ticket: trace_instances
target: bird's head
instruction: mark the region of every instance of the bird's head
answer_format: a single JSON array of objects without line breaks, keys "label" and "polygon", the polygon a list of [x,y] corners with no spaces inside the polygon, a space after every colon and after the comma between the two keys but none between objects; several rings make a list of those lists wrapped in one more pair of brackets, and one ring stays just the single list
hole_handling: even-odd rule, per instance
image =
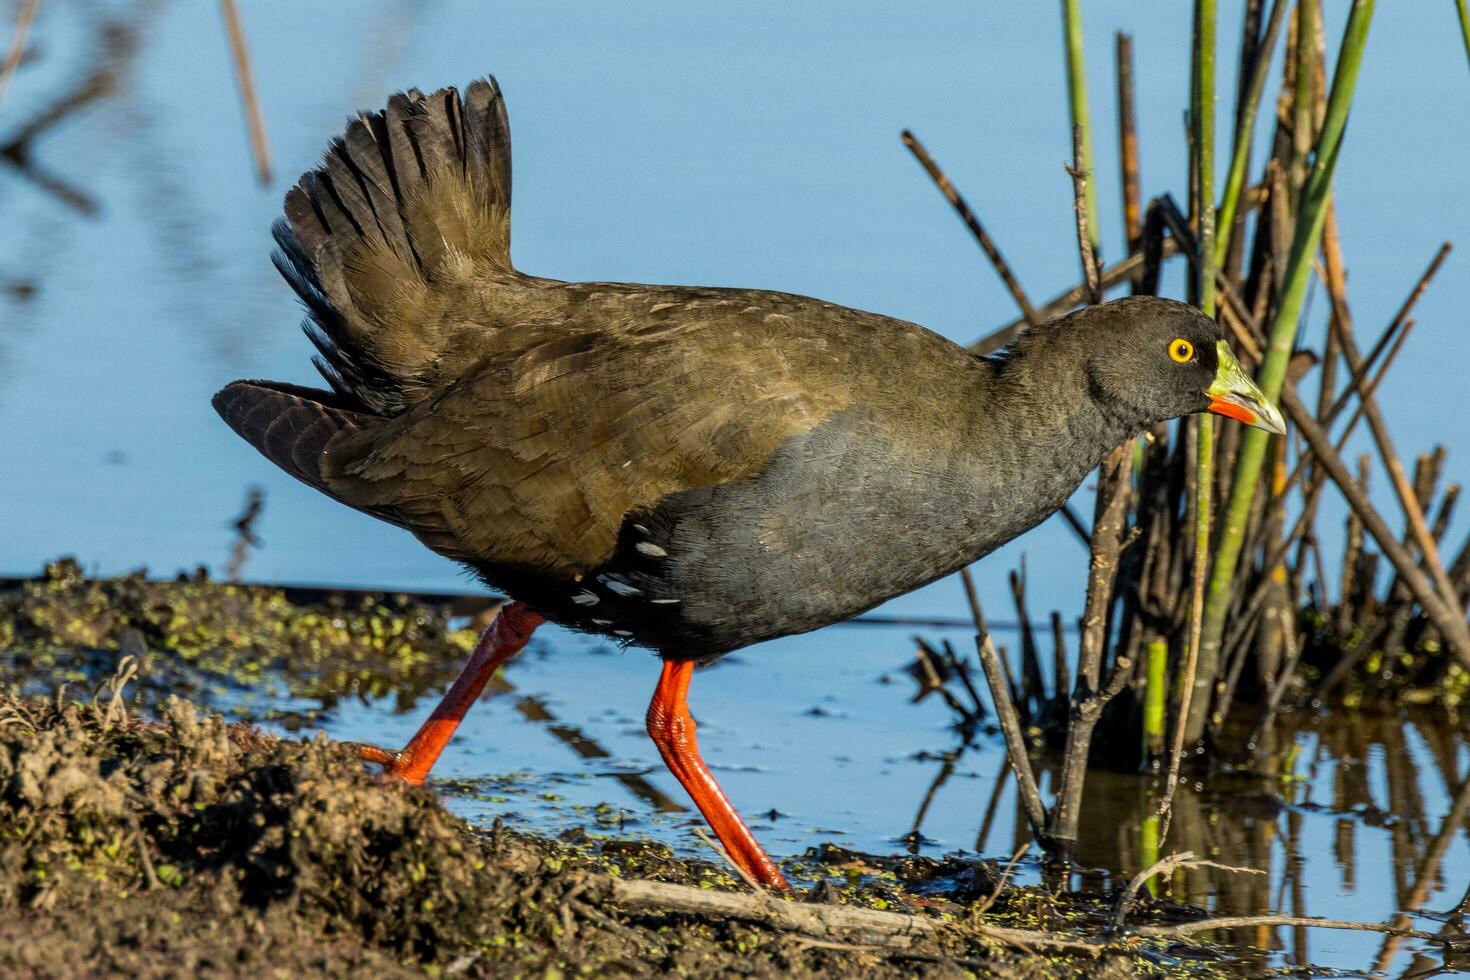
[{"label": "bird's head", "polygon": [[1149,296],[1136,296],[1099,304],[1073,315],[1067,331],[1086,344],[1089,382],[1099,397],[1128,408],[1147,421],[1155,422],[1204,411],[1216,413],[1277,434],[1285,432],[1281,413],[1242,370],[1214,320],[1186,303]]}]

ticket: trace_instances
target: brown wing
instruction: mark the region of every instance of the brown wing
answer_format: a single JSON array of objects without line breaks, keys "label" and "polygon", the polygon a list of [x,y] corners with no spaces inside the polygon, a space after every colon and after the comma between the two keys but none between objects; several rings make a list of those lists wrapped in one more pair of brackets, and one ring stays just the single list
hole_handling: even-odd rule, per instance
[{"label": "brown wing", "polygon": [[383,425],[333,442],[323,462],[323,480],[341,500],[365,509],[390,511],[432,548],[452,557],[517,567],[572,578],[610,559],[624,518],[679,490],[737,480],[758,473],[777,446],[850,403],[846,350],[830,333],[801,331],[789,318],[755,315],[710,322],[658,323],[626,330],[584,329],[562,323],[520,325],[485,334],[483,358],[466,378]]}]

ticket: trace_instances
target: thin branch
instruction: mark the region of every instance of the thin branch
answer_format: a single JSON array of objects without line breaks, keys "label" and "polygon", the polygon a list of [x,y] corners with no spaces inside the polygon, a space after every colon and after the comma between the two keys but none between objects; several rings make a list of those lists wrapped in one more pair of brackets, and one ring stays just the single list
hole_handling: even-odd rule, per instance
[{"label": "thin branch", "polygon": [[1182,867],[1207,867],[1234,873],[1265,875],[1265,870],[1229,865],[1199,858],[1191,851],[1184,851],[1165,857],[1135,874],[1118,898],[1114,910],[1110,931],[1116,933],[1123,929],[1127,916],[1136,903],[1138,892],[1154,877],[1167,875]]},{"label": "thin branch", "polygon": [[917,138],[906,128],[901,135],[902,140],[955,211],[982,249],[1020,309],[1026,324],[1034,326],[1041,322],[1021,285],[995,243],[973,212],[964,198],[957,190]]},{"label": "thin branch", "polygon": [[702,827],[695,826],[692,831],[721,858],[723,862],[729,866],[746,885],[759,890],[762,886],[748,871],[735,862],[727,850],[718,842]]},{"label": "thin branch", "polygon": [[[1029,842],[1021,845],[1015,850],[1002,872],[995,888],[983,902],[973,910],[972,914],[976,916],[982,916],[992,907],[1004,890],[1019,860],[1026,854],[1030,847]],[[1469,781],[1466,786],[1470,786]]]},{"label": "thin branch", "polygon": [[1029,822],[1038,837],[1045,833],[1046,814],[1030,764],[1025,738],[1018,719],[1005,674],[988,631],[976,635],[977,651],[986,675],[996,713],[1006,742],[1008,760],[1015,776],[1019,794]]},{"label": "thin branch", "polygon": [[1133,65],[1133,44],[1131,35],[1120,31],[1115,34],[1115,52],[1117,84],[1119,145],[1125,232],[1130,256],[1139,249],[1142,235],[1142,213]]},{"label": "thin branch", "polygon": [[1089,212],[1090,196],[1088,188],[1088,174],[1084,155],[1085,137],[1082,124],[1074,124],[1072,133],[1073,151],[1073,164],[1067,170],[1072,179],[1074,187],[1074,210],[1080,262],[1089,300],[1091,304],[1101,303],[1103,294],[1100,283],[1100,270],[1096,256],[1094,239],[1095,233],[1090,229],[1094,219]]},{"label": "thin branch", "polygon": [[1198,933],[1223,929],[1242,929],[1277,926],[1296,927],[1310,927],[1352,931],[1372,932],[1430,941],[1443,946],[1455,946],[1464,942],[1464,937],[1456,935],[1445,935],[1410,929],[1403,929],[1385,924],[1293,916],[1262,915],[1214,918],[1172,925],[1138,926],[1130,930],[1134,935],[1169,939],[1186,939]]}]

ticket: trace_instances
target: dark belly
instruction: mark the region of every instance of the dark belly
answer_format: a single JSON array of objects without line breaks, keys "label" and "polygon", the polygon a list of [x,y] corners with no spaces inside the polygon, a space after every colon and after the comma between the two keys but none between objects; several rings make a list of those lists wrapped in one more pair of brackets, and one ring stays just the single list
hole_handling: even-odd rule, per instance
[{"label": "dark belly", "polygon": [[681,492],[626,520],[611,561],[573,583],[479,569],[485,578],[563,625],[651,648],[668,657],[705,660],[750,644],[836,623],[952,572],[1019,535],[1055,511],[1079,483],[1084,473],[1051,472],[1033,475],[1025,491],[1006,483],[1015,466],[958,457],[941,447],[897,446],[861,416],[846,414],[782,446],[759,477],[742,482]]}]

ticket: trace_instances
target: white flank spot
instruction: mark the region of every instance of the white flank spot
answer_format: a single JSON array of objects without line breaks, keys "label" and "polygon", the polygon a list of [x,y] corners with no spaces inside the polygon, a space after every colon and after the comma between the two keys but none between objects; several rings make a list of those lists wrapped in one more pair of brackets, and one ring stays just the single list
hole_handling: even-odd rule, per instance
[{"label": "white flank spot", "polygon": [[667,556],[667,551],[659,546],[649,542],[640,542],[635,545],[637,551],[645,555],[652,557],[659,558]]},{"label": "white flank spot", "polygon": [[599,597],[589,591],[584,590],[573,596],[572,601],[577,604],[585,606],[592,606],[598,604],[600,600]]},{"label": "white flank spot", "polygon": [[622,630],[614,630],[614,635],[622,637],[630,637],[634,635],[630,631]]},{"label": "white flank spot", "polygon": [[607,626],[612,624],[612,620],[601,619],[597,619],[595,618],[590,621],[594,624],[601,626]]},{"label": "white flank spot", "polygon": [[611,590],[621,596],[628,596],[641,595],[641,591],[625,582],[609,576],[600,576],[599,580]]}]

